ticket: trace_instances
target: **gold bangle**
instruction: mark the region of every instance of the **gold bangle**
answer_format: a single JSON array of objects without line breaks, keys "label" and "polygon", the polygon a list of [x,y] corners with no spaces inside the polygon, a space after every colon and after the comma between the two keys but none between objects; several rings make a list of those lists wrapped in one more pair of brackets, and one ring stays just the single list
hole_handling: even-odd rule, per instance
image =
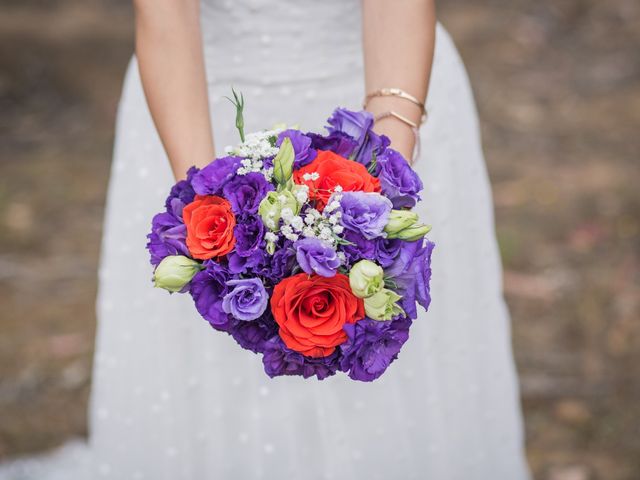
[{"label": "gold bangle", "polygon": [[414,129],[418,129],[419,125],[402,115],[394,111],[387,111],[381,113],[374,117],[374,119],[376,122],[385,118],[392,117],[404,123]]},{"label": "gold bangle", "polygon": [[380,97],[395,96],[401,98],[410,102],[417,106],[421,110],[422,116],[421,124],[425,122],[427,118],[427,111],[424,104],[415,97],[400,88],[391,87],[389,88],[382,88],[367,94],[363,103],[363,108],[367,109],[366,108],[370,100],[375,97]]},{"label": "gold bangle", "polygon": [[415,144],[413,158],[408,161],[412,165],[419,158],[421,151],[421,144],[419,132],[419,125],[407,118],[393,111],[387,111],[381,113],[374,117],[374,123],[385,118],[394,118],[400,121],[411,128],[415,138]]}]

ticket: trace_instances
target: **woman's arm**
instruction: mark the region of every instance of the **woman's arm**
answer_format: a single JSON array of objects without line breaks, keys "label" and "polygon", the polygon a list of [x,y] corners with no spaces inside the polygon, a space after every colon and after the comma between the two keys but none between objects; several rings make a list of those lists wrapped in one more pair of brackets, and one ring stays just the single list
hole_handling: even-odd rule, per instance
[{"label": "woman's arm", "polygon": [[169,159],[176,179],[184,178],[189,167],[193,165],[203,166],[214,158],[214,146],[209,111],[200,24],[199,0],[134,0],[136,16],[136,50],[142,82],[150,111]]},{"label": "woman's arm", "polygon": [[[434,0],[362,0],[363,18],[363,36],[366,92],[370,93],[383,88],[395,87],[403,90],[424,103],[427,93],[434,51],[436,18]],[[392,142],[392,146],[408,159],[412,158],[415,145],[415,136],[411,127],[395,118],[387,117],[376,123],[375,130],[388,136]],[[393,111],[419,124],[422,112],[418,106],[400,97],[374,97],[368,102],[367,109],[375,115],[389,111]]]}]

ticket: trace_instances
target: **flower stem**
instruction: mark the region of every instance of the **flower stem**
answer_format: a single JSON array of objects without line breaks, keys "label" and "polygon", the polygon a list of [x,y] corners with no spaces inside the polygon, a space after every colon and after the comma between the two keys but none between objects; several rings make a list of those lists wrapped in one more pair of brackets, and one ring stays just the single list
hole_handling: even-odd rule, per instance
[{"label": "flower stem", "polygon": [[228,100],[235,106],[236,110],[236,118],[235,125],[238,130],[240,136],[241,142],[245,141],[243,112],[244,106],[244,98],[242,93],[239,94],[232,88],[233,99],[227,97],[223,97]]}]

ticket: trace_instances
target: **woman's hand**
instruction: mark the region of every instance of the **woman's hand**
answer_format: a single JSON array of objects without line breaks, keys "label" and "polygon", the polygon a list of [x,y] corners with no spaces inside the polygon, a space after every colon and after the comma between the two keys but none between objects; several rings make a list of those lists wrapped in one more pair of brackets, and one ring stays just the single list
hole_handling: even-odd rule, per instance
[{"label": "woman's hand", "polygon": [[136,51],[142,83],[150,111],[171,164],[175,179],[184,178],[189,167],[193,165],[204,166],[214,158],[214,149],[208,99],[200,23],[199,0],[134,0],[136,16]]},{"label": "woman's hand", "polygon": [[[362,0],[363,20],[363,38],[365,69],[365,85],[367,94],[383,88],[400,88],[414,97],[420,102],[424,103],[428,88],[434,49],[436,20],[434,0]],[[377,121],[375,131],[387,135],[391,140],[391,145],[410,161],[413,157],[416,138],[411,126],[394,117],[390,116]],[[366,108],[376,116],[392,111],[419,125],[423,113],[417,105],[405,99],[395,96],[377,96],[370,99]]]}]

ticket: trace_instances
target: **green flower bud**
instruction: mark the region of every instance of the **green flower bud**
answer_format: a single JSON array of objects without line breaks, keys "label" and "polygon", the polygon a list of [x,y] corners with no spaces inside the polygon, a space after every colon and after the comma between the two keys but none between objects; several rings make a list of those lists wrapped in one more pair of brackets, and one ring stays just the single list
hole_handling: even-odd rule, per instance
[{"label": "green flower bud", "polygon": [[418,221],[418,217],[417,213],[407,210],[392,210],[389,216],[389,220],[384,229],[387,234],[387,238],[392,239],[396,238],[408,241],[414,241],[423,237],[431,230],[430,226],[417,223]]},{"label": "green flower bud", "polygon": [[417,213],[407,210],[394,210],[390,212],[388,222],[383,231],[387,232],[387,238],[395,238],[393,235],[413,225],[418,221],[418,217]]},{"label": "green flower bud", "polygon": [[258,213],[266,227],[273,231],[277,231],[279,229],[278,225],[283,209],[289,208],[295,216],[299,211],[299,206],[293,193],[288,190],[283,190],[281,191],[271,191],[264,197],[259,206]]},{"label": "green flower bud", "polygon": [[431,229],[431,225],[416,224],[404,230],[403,230],[397,234],[396,238],[407,241],[415,241],[420,239],[424,237]]},{"label": "green flower bud", "polygon": [[368,317],[374,320],[386,321],[391,319],[398,315],[404,314],[403,310],[396,302],[402,298],[401,296],[394,292],[383,287],[380,291],[369,297],[364,299],[365,312]]},{"label": "green flower bud", "polygon": [[170,292],[178,292],[182,290],[202,268],[200,263],[196,261],[181,255],[166,256],[155,269],[153,279],[155,287],[162,288]]},{"label": "green flower bud", "polygon": [[369,260],[361,260],[351,267],[349,274],[349,280],[351,289],[354,295],[360,298],[366,298],[371,296],[378,292],[384,287],[383,270],[380,266]]},{"label": "green flower bud", "polygon": [[285,137],[273,162],[273,177],[279,185],[285,185],[291,179],[295,157],[295,153],[291,141],[288,137]]}]

